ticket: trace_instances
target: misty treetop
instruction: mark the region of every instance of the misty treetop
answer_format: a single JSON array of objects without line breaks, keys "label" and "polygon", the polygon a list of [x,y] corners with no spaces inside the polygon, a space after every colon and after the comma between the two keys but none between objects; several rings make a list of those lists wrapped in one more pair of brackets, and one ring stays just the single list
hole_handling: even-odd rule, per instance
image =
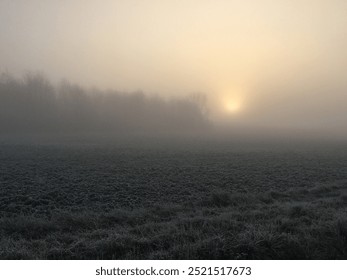
[{"label": "misty treetop", "polygon": [[0,132],[5,133],[128,133],[181,133],[203,131],[208,127],[208,122],[204,108],[201,102],[202,98],[198,96],[188,98],[165,100],[157,96],[148,96],[141,92],[126,93],[109,90],[87,89],[65,81],[55,86],[41,74],[27,74],[23,79],[16,78],[6,73],[0,76]]}]

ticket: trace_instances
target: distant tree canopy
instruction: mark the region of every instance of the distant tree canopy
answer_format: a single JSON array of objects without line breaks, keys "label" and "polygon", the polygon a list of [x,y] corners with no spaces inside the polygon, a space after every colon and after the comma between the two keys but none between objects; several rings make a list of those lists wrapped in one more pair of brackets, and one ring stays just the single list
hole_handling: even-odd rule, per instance
[{"label": "distant tree canopy", "polygon": [[0,76],[0,133],[77,133],[81,132],[140,133],[180,133],[205,130],[209,126],[204,106],[202,103],[203,97],[195,98],[165,100],[159,97],[149,97],[141,92],[129,93],[123,93],[115,91],[103,91],[95,89],[86,89],[65,81],[54,87],[42,74],[29,74],[20,79],[5,73]]}]

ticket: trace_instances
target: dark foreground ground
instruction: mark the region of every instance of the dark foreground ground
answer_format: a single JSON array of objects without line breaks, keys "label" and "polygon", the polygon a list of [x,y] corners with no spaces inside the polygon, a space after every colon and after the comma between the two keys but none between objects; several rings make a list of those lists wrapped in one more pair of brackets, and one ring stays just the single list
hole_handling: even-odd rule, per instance
[{"label": "dark foreground ground", "polygon": [[308,150],[273,149],[253,150],[236,150],[231,148],[195,149],[173,148],[169,149],[133,148],[87,145],[0,145],[0,259],[347,259],[347,150],[339,148]]}]

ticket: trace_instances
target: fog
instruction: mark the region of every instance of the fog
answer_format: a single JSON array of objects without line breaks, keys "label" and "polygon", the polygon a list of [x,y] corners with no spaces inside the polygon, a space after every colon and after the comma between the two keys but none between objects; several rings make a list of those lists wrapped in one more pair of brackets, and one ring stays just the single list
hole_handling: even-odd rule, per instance
[{"label": "fog", "polygon": [[292,1],[280,0],[211,1],[207,0],[169,1],[112,0],[39,1],[1,0],[0,5],[0,69],[2,73],[0,95],[0,133],[5,134],[58,133],[62,134],[129,135],[194,135],[202,139],[213,137],[225,139],[240,138],[244,139],[279,138],[286,139],[347,140],[347,114],[345,108],[347,101],[347,2],[340,0],[296,0]]},{"label": "fog", "polygon": [[0,78],[0,130],[2,134],[27,135],[31,134],[42,135],[97,135],[114,137],[151,135],[155,136],[170,135],[190,135],[195,133],[199,134],[207,130],[210,124],[203,111],[203,95],[198,93],[186,98],[165,100],[161,97],[155,96],[147,96],[141,92],[126,93],[109,90],[103,91],[93,88],[87,89],[66,81],[54,85],[41,74],[28,74],[21,78],[16,78],[8,74],[2,74]]}]

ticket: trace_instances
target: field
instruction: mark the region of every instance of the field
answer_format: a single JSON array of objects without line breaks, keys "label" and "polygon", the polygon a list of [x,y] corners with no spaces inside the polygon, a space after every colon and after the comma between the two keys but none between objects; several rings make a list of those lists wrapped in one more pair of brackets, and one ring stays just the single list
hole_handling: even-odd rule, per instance
[{"label": "field", "polygon": [[0,145],[0,259],[347,259],[347,149],[336,148],[303,150],[279,149],[241,150],[225,147],[216,147],[207,149],[163,148],[130,148],[102,145],[4,145]]}]

